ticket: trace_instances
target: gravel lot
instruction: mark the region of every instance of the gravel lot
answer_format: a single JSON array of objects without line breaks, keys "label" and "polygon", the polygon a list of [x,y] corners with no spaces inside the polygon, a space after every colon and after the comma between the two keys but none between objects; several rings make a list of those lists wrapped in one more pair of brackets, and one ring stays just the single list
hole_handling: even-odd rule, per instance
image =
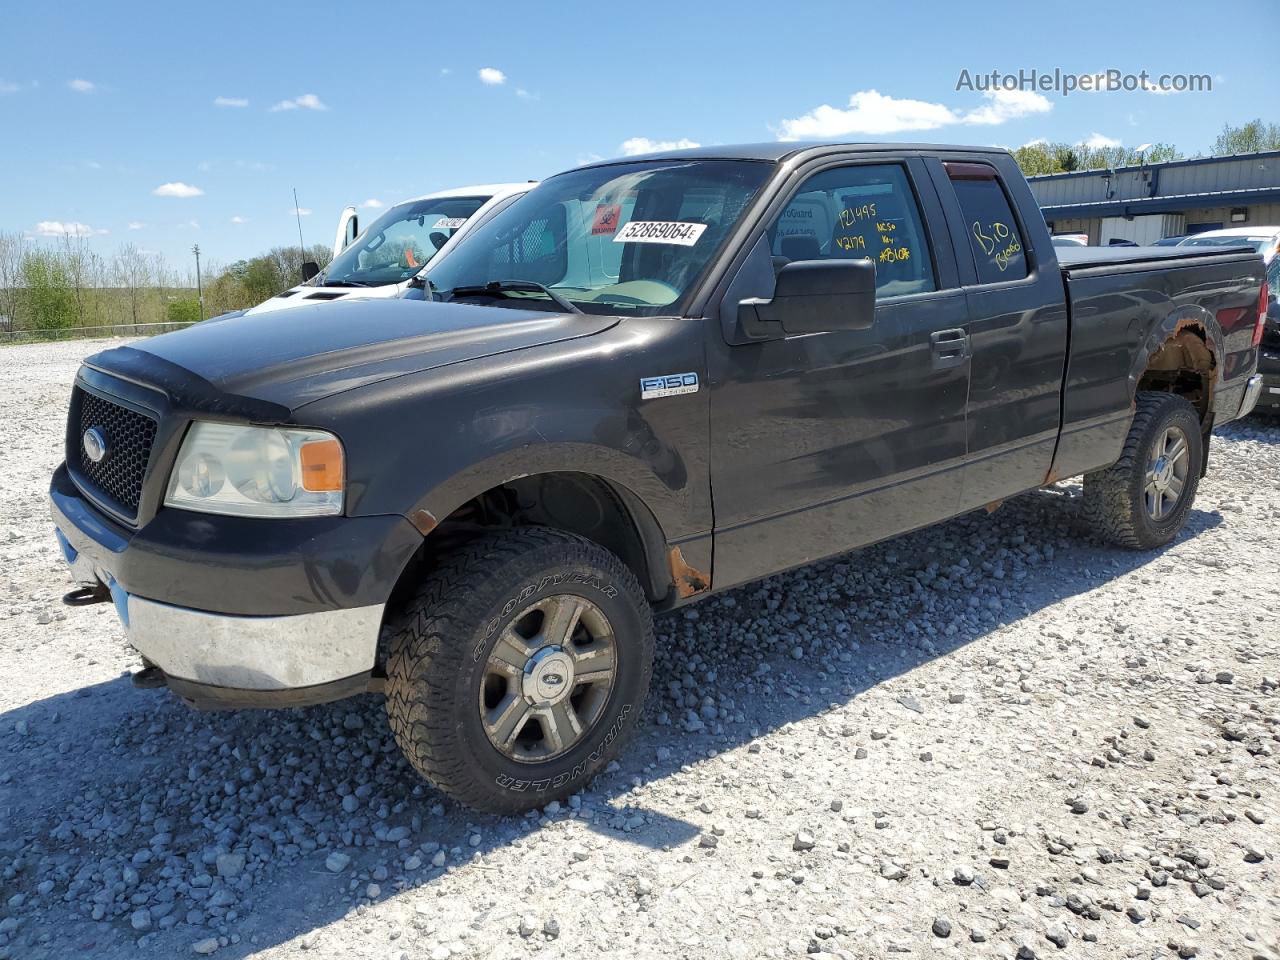
[{"label": "gravel lot", "polygon": [[1280,766],[1280,424],[1254,419],[1222,429],[1188,529],[1170,550],[1143,555],[1102,548],[1077,532],[1078,485],[1066,484],[884,545],[731,592],[659,622],[659,658],[647,722],[618,765],[566,805],[524,818],[492,819],[452,806],[414,777],[395,749],[376,698],[293,712],[191,713],[164,691],[134,691],[125,675],[133,660],[110,605],[64,609],[57,600],[69,588],[45,508],[46,479],[60,458],[66,399],[78,359],[102,345],[78,343],[0,348],[0,384],[9,414],[0,422],[0,541],[8,587],[0,613],[0,957],[410,957],[857,958],[899,956],[1280,958]]}]

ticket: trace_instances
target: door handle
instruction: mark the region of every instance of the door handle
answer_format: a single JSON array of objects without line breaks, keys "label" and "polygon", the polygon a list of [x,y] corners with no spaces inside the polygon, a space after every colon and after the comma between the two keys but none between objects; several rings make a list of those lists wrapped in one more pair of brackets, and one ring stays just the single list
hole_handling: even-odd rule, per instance
[{"label": "door handle", "polygon": [[930,336],[932,351],[932,365],[935,370],[953,367],[961,364],[969,357],[969,336],[962,327],[933,332]]}]

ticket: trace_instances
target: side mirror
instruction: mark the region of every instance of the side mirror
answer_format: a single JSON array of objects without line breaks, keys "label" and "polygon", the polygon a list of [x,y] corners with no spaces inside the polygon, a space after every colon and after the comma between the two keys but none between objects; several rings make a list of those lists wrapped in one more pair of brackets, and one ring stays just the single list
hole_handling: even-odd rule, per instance
[{"label": "side mirror", "polygon": [[319,265],[313,261],[306,261],[301,264],[301,274],[304,283],[317,276],[320,271]]},{"label": "side mirror", "polygon": [[870,328],[874,322],[876,293],[876,265],[871,259],[794,261],[785,265],[777,273],[774,297],[768,300],[753,298],[739,301],[739,321],[744,333],[755,339],[767,339],[790,335]]}]

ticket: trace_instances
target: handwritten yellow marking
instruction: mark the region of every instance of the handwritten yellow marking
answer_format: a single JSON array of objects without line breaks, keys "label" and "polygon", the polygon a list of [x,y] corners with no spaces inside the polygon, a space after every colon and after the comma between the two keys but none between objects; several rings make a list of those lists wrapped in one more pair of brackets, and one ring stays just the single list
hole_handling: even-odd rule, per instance
[{"label": "handwritten yellow marking", "polygon": [[876,214],[876,208],[874,203],[869,203],[852,208],[845,208],[839,214],[838,219],[842,226],[850,227],[857,221],[874,218]]}]

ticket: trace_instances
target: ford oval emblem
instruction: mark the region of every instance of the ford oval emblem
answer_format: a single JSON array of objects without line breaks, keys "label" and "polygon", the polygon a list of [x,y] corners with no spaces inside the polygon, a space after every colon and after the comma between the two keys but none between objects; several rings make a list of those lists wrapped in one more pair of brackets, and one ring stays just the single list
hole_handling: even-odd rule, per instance
[{"label": "ford oval emblem", "polygon": [[91,427],[83,433],[82,444],[85,454],[92,463],[101,463],[108,453],[107,441],[101,430],[97,427]]},{"label": "ford oval emblem", "polygon": [[560,674],[552,672],[545,674],[542,681],[551,686],[558,686],[564,682],[564,677]]}]

